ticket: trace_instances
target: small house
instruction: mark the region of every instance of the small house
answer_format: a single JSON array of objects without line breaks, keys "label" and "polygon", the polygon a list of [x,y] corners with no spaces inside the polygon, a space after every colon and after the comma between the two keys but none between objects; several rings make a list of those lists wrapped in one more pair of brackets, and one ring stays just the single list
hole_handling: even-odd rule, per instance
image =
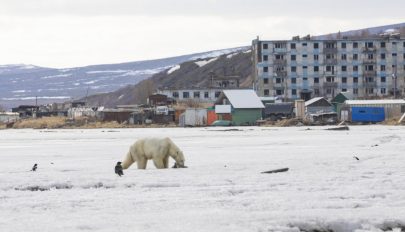
[{"label": "small house", "polygon": [[305,108],[306,114],[312,114],[327,113],[334,112],[333,106],[326,98],[322,97],[315,97],[317,98],[313,98],[305,102]]},{"label": "small house", "polygon": [[262,119],[262,113],[264,106],[260,99],[253,90],[249,89],[239,89],[237,90],[223,90],[217,100],[215,105],[217,114],[230,114],[233,125],[255,125],[257,120]]}]

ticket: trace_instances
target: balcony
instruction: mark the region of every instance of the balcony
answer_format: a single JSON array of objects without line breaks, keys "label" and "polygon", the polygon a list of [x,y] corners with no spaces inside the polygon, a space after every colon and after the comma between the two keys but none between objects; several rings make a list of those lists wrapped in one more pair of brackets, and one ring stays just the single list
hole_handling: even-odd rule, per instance
[{"label": "balcony", "polygon": [[337,53],[337,48],[324,48],[323,51],[324,54],[329,54],[333,53],[333,54]]},{"label": "balcony", "polygon": [[325,59],[324,62],[325,65],[337,65],[337,59]]},{"label": "balcony", "polygon": [[325,82],[324,84],[323,82],[323,87],[326,88],[337,88],[338,87],[338,83],[336,82]]},{"label": "balcony", "polygon": [[279,53],[277,54],[282,53],[287,53],[287,48],[273,48],[273,53]]},{"label": "balcony", "polygon": [[363,85],[365,88],[376,88],[377,86],[377,82],[375,81],[371,81],[373,82],[364,82]]},{"label": "balcony", "polygon": [[363,76],[368,77],[375,77],[376,75],[376,71],[364,71],[363,74]]},{"label": "balcony", "polygon": [[373,47],[363,47],[362,50],[363,53],[375,53],[377,49],[374,45]]},{"label": "balcony", "polygon": [[287,71],[276,71],[274,72],[275,76],[280,77],[286,77],[287,75]]},{"label": "balcony", "polygon": [[278,59],[274,59],[273,62],[274,65],[286,66],[287,64],[287,60]]},{"label": "balcony", "polygon": [[363,64],[375,64],[377,62],[376,59],[365,59],[364,61],[363,59]]}]

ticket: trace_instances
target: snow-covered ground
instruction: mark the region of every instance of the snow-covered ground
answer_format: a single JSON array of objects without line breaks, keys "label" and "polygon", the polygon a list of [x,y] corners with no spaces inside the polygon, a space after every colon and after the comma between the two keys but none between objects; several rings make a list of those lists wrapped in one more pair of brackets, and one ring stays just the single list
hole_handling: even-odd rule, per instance
[{"label": "snow-covered ground", "polygon": [[[0,130],[0,231],[206,231],[297,231],[302,230],[369,231],[389,230],[393,227],[405,226],[405,128],[384,126],[352,126],[349,131],[329,131],[322,127],[276,128],[252,127],[228,128],[187,128],[60,130]],[[136,139],[148,136],[169,136],[185,153],[187,169],[173,169],[157,170],[150,161],[147,170],[137,170],[135,165],[128,169],[123,177],[116,176],[113,170],[115,163],[125,155],[129,147]],[[261,171],[289,167],[289,172],[261,175]],[[38,163],[38,170],[34,173],[29,171],[34,163]]]}]

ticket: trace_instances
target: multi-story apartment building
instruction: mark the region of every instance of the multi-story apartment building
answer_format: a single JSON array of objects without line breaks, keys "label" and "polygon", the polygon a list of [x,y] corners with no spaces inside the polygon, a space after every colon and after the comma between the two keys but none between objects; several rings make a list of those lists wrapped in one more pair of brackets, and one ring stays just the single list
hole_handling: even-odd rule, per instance
[{"label": "multi-story apartment building", "polygon": [[351,92],[357,98],[397,97],[405,95],[405,86],[404,82],[405,74],[405,40],[396,36],[357,39],[311,40],[308,35],[304,40],[296,37],[292,40],[276,41],[266,41],[255,39],[252,43],[252,49],[254,68],[255,88],[259,96],[280,96],[286,99],[309,99],[313,97],[323,96],[331,98],[341,92]]}]

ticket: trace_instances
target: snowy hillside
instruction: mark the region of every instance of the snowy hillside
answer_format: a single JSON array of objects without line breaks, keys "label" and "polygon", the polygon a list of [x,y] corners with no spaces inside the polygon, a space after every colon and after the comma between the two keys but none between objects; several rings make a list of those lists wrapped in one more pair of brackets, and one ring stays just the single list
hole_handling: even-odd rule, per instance
[{"label": "snowy hillside", "polygon": [[[76,231],[162,231],[169,232],[180,231],[221,232],[282,231],[286,232],[313,231],[335,232],[398,231],[405,228],[405,155],[405,129],[401,127],[375,126],[352,126],[349,131],[329,131],[325,127],[299,128],[265,128],[261,127],[215,128],[96,129],[92,130],[0,130],[0,231],[29,231],[33,232]],[[115,163],[125,155],[130,145],[137,139],[146,136],[169,136],[185,153],[187,169],[173,169],[157,170],[150,161],[147,170],[138,170],[135,166],[125,171],[123,177],[116,176],[113,171]],[[289,167],[289,172],[261,175],[261,171]],[[34,163],[38,163],[38,170],[34,173],[29,171]]]},{"label": "snowy hillside", "polygon": [[37,95],[40,103],[44,103],[56,101],[66,101],[72,98],[76,99],[83,97],[87,94],[91,94],[111,92],[128,85],[133,85],[153,75],[183,62],[200,58],[213,57],[234,52],[244,48],[233,48],[168,58],[153,60],[114,64],[97,65],[63,69],[53,69],[21,64],[13,65],[0,65],[0,105],[4,105],[8,108],[20,104],[34,104]]}]

